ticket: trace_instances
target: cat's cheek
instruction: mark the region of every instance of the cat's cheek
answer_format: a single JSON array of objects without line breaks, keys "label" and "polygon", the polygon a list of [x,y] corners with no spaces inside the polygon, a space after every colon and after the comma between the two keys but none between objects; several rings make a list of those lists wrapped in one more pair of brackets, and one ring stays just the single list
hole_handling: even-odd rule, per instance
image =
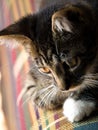
[{"label": "cat's cheek", "polygon": [[63,109],[63,113],[65,117],[67,117],[68,120],[72,122],[77,122],[82,120],[85,116],[89,116],[91,113],[95,108],[95,103],[94,102],[86,101],[79,100],[75,101],[74,99],[70,98],[69,98],[64,102]]}]

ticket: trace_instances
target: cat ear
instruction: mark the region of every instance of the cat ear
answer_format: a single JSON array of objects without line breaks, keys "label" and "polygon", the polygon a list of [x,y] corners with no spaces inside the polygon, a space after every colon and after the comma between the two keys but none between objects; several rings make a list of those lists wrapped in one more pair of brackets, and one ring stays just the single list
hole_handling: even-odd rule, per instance
[{"label": "cat ear", "polygon": [[62,31],[72,32],[72,26],[69,20],[68,20],[64,17],[63,16],[59,16],[55,17],[53,15],[52,22],[52,31],[55,32],[64,32]]},{"label": "cat ear", "polygon": [[73,24],[74,23],[76,23],[77,21],[77,23],[82,21],[83,19],[82,13],[81,9],[80,9],[77,7],[72,6],[68,6],[63,9],[59,11],[57,11],[57,12],[53,14],[52,19],[52,31],[56,33],[57,32],[63,32],[64,31],[72,33],[73,31],[73,27],[74,29]]},{"label": "cat ear", "polygon": [[9,48],[11,49],[16,48],[17,48],[22,45],[23,48],[24,46],[25,51],[31,56],[32,56],[33,59],[37,57],[38,57],[38,53],[37,48],[34,42],[29,38],[23,35],[6,35],[4,36],[0,36],[0,45],[4,45]]},{"label": "cat ear", "polygon": [[32,56],[33,60],[34,59],[38,57],[38,51],[36,45],[36,43],[29,38],[25,36],[21,36],[21,40],[20,38],[21,42],[21,43],[24,47],[27,53],[31,56]]}]

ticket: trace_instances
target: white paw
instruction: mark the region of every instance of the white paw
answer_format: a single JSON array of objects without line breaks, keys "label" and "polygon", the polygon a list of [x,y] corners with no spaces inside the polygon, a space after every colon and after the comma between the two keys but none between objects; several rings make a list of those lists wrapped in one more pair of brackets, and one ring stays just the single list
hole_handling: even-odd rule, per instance
[{"label": "white paw", "polygon": [[78,101],[73,100],[75,99],[69,98],[64,102],[63,108],[63,112],[64,116],[68,118],[68,120],[72,122],[76,122],[82,120],[85,116],[89,116],[91,112],[95,109],[95,104],[92,102],[88,101],[76,100]]}]

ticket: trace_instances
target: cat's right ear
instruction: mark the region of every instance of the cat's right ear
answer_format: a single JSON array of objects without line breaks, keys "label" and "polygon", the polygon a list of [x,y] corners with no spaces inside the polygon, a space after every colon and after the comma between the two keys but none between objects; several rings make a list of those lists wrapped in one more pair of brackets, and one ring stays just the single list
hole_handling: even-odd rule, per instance
[{"label": "cat's right ear", "polygon": [[[73,33],[75,30],[76,26],[81,26],[81,23],[84,24],[88,22],[87,20],[90,18],[88,16],[87,13],[88,10],[88,12],[90,12],[88,8],[87,10],[87,11],[86,10],[86,9],[83,8],[82,10],[82,7],[80,8],[73,5],[67,5],[66,7],[54,13],[52,17],[52,29],[53,33],[61,33],[65,31],[66,32]],[[91,17],[90,15],[92,14],[89,15]]]},{"label": "cat's right ear", "polygon": [[65,11],[57,11],[57,12],[53,14],[52,19],[52,29],[53,33],[62,33],[64,31],[68,32],[72,32],[72,27],[73,29],[71,22],[66,18],[68,17],[64,16],[65,15],[61,13]]}]

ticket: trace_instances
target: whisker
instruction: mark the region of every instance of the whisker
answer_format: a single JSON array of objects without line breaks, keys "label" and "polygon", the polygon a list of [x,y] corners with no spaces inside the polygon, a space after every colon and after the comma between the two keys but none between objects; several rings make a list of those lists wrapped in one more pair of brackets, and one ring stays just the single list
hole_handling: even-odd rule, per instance
[{"label": "whisker", "polygon": [[29,101],[31,97],[29,97],[21,104],[24,105]]},{"label": "whisker", "polygon": [[37,94],[36,91],[35,92],[31,94],[31,99],[34,100],[34,98],[35,98]]},{"label": "whisker", "polygon": [[48,102],[48,105],[51,104],[51,100],[54,96],[55,97],[56,94],[54,95],[55,90],[54,92],[55,88],[53,88],[51,92],[47,97],[46,101],[44,102]]},{"label": "whisker", "polygon": [[49,90],[51,91],[47,91],[49,92],[45,94],[45,95],[41,100],[39,104],[40,107],[41,105],[43,100],[44,102],[45,100],[45,98],[50,94],[52,90]]},{"label": "whisker", "polygon": [[98,85],[98,81],[93,79],[85,79],[84,83],[90,86],[94,86]]},{"label": "whisker", "polygon": [[45,101],[45,105],[47,102],[49,106],[51,99],[52,98],[50,98],[53,93],[53,89],[47,97]]},{"label": "whisker", "polygon": [[98,73],[94,74],[88,74],[81,77],[88,78],[97,78],[98,80]]},{"label": "whisker", "polygon": [[94,74],[87,74],[81,77],[81,79],[84,79],[84,84],[91,87],[96,86],[98,85],[98,73]]},{"label": "whisker", "polygon": [[94,79],[85,79],[85,81],[93,82],[98,83],[98,80]]},{"label": "whisker", "polygon": [[24,88],[19,95],[17,99],[17,106],[19,106],[20,101],[27,91],[27,88]]},{"label": "whisker", "polygon": [[57,123],[61,121],[66,119],[65,115],[64,117],[63,115],[62,117],[58,119],[51,123],[45,128],[42,130],[46,130],[50,128]]},{"label": "whisker", "polygon": [[39,94],[42,94],[47,90],[53,87],[52,85],[51,85],[46,88],[42,88],[44,89],[40,90]]}]

